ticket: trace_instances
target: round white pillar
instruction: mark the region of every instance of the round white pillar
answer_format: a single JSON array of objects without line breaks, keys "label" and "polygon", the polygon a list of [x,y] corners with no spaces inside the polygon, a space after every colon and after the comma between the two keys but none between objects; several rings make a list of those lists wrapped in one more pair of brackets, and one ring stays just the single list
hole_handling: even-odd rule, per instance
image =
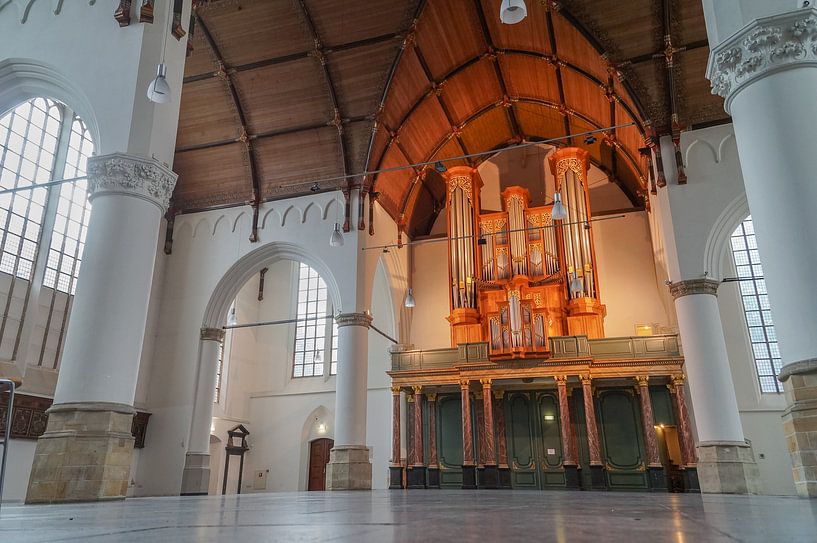
[{"label": "round white pillar", "polygon": [[73,303],[54,399],[55,404],[97,402],[133,405],[148,311],[160,225],[176,180],[176,174],[154,160],[122,154],[113,154],[88,159],[89,195],[92,207],[82,266]]},{"label": "round white pillar", "polygon": [[70,319],[53,404],[50,409],[46,431],[38,440],[26,500],[30,503],[95,500],[124,498],[127,493],[134,439],[132,435],[133,405],[147,317],[161,220],[176,181],[176,175],[155,160],[122,154],[91,157],[88,162],[89,191],[92,208],[83,259]]},{"label": "round white pillar", "polygon": [[371,466],[366,445],[368,354],[368,332],[373,318],[367,313],[348,313],[336,316],[338,326],[338,371],[336,383],[335,444],[331,452],[326,474],[326,490],[371,489]]},{"label": "round white pillar", "polygon": [[699,441],[697,447],[697,476],[701,492],[708,493],[757,493],[759,489],[759,473],[752,449],[744,437],[716,295],[720,281],[708,279],[694,279],[672,283],[669,287],[674,298],[685,361],[684,367],[687,375]]},{"label": "round white pillar", "polygon": [[685,370],[687,375],[692,403],[696,415],[695,419],[699,442],[732,442],[741,443],[745,441],[736,398],[716,295],[719,281],[702,279],[677,282],[671,285],[671,292],[674,298],[685,361]]},{"label": "round white pillar", "polygon": [[198,371],[188,446],[182,480],[181,495],[207,495],[209,487],[210,471],[209,460],[210,434],[220,348],[225,336],[225,330],[217,328],[201,328]]}]

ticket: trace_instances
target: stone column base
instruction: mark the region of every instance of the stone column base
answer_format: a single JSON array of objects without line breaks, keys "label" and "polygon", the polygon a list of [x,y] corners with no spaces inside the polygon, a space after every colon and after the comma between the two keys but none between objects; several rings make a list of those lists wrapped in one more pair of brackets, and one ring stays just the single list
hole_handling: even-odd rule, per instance
[{"label": "stone column base", "polygon": [[333,447],[330,453],[330,460],[326,467],[326,490],[372,490],[372,468],[369,458],[369,450],[366,446],[344,445]]},{"label": "stone column base", "polygon": [[701,493],[756,494],[760,492],[759,470],[754,458],[753,450],[747,442],[701,442],[697,448],[698,455],[697,472]]},{"label": "stone column base", "polygon": [[783,368],[779,377],[783,384],[788,407],[783,416],[784,431],[792,462],[792,469],[796,490],[800,497],[813,498],[817,497],[817,358],[787,365]]},{"label": "stone column base", "polygon": [[53,405],[48,411],[48,421],[45,433],[38,439],[25,503],[56,503],[124,499],[127,493],[134,441],[131,431],[134,408],[123,404],[94,402]]},{"label": "stone column base", "polygon": [[209,492],[210,470],[209,463],[210,455],[207,453],[186,453],[185,464],[180,495],[184,496],[195,495],[207,495]]}]

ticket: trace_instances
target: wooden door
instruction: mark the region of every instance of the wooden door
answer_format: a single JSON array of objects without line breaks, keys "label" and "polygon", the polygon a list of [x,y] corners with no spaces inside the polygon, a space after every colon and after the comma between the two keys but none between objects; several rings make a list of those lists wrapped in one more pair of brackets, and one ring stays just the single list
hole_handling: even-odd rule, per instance
[{"label": "wooden door", "polygon": [[323,438],[314,440],[310,444],[308,490],[311,491],[321,491],[325,490],[325,486],[326,466],[329,462],[330,452],[334,444],[332,439]]}]

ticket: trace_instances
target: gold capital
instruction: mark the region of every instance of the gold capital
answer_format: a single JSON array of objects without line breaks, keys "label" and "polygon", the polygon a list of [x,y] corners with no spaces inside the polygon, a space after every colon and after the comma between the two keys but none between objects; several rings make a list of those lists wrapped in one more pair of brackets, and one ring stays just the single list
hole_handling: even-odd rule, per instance
[{"label": "gold capital", "polygon": [[554,376],[554,380],[555,379],[558,386],[566,386],[568,377],[565,375],[563,376]]},{"label": "gold capital", "polygon": [[495,389],[493,390],[494,398],[500,401],[504,396],[505,391],[501,389]]},{"label": "gold capital", "polygon": [[427,400],[430,402],[435,402],[437,398],[437,393],[435,392],[427,392],[426,395]]},{"label": "gold capital", "polygon": [[470,386],[470,380],[466,379],[461,379],[459,382],[461,388],[464,389],[468,389]]},{"label": "gold capital", "polygon": [[391,389],[392,394],[395,395],[400,395],[401,389],[401,387],[399,386],[392,386]]},{"label": "gold capital", "polygon": [[421,394],[422,390],[422,386],[416,385],[411,387],[416,395]]},{"label": "gold capital", "polygon": [[483,378],[479,380],[481,384],[482,384],[483,388],[491,388],[492,380],[493,379],[487,378]]},{"label": "gold capital", "polygon": [[639,375],[634,377],[637,381],[639,387],[644,387],[648,386],[648,382],[649,378],[648,376]]}]

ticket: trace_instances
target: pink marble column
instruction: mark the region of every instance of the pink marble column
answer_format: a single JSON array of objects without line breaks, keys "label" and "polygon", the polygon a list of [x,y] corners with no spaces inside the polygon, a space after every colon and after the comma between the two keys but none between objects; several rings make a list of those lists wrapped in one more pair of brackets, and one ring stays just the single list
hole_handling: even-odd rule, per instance
[{"label": "pink marble column", "polygon": [[587,430],[588,444],[590,464],[599,466],[603,465],[600,447],[598,430],[596,420],[592,391],[591,378],[589,376],[581,378],[582,384],[585,413],[585,418]]},{"label": "pink marble column", "polygon": [[652,408],[648,383],[648,377],[644,376],[637,376],[638,388],[641,408],[644,433],[644,437],[648,467],[661,467],[660,457],[654,425],[655,426]]},{"label": "pink marble column", "polygon": [[392,453],[391,466],[401,466],[401,391],[400,387],[394,386],[391,389],[393,397],[393,417],[392,440]]},{"label": "pink marble column", "polygon": [[485,459],[486,455],[485,450],[485,438],[482,396],[481,389],[473,393],[475,402],[474,410],[476,418],[475,424],[477,433],[477,455],[476,462],[478,466],[483,467],[485,463]]},{"label": "pink marble column", "polygon": [[423,460],[424,454],[422,436],[422,386],[413,386],[414,394],[414,464],[415,467],[423,467]]},{"label": "pink marble column", "polygon": [[563,465],[576,466],[577,462],[574,450],[571,432],[570,414],[567,393],[567,376],[558,376],[555,378],[557,383],[560,417],[560,424],[562,444],[563,461]]},{"label": "pink marble column", "polygon": [[428,463],[429,467],[437,467],[439,464],[436,440],[436,393],[426,393],[428,416],[429,438],[429,458]]},{"label": "pink marble column", "polygon": [[496,403],[495,418],[496,434],[499,468],[508,468],[507,447],[505,436],[505,420],[503,390],[494,390],[493,392]]},{"label": "pink marble column", "polygon": [[484,442],[484,455],[483,464],[496,465],[496,456],[494,430],[493,403],[491,389],[491,379],[481,379],[483,395]]},{"label": "pink marble column", "polygon": [[460,380],[461,392],[463,449],[463,465],[467,466],[471,466],[475,465],[474,459],[472,427],[471,422],[470,399],[470,391],[469,387],[470,383],[468,380]]},{"label": "pink marble column", "polygon": [[687,409],[685,404],[684,385],[684,376],[673,376],[671,390],[674,394],[675,406],[677,421],[678,432],[681,443],[681,451],[684,467],[689,466],[695,466],[697,461],[691,429]]},{"label": "pink marble column", "polygon": [[415,461],[414,421],[414,406],[415,398],[414,394],[406,394],[407,409],[406,418],[406,444],[407,448],[406,463],[406,467],[413,466]]}]

